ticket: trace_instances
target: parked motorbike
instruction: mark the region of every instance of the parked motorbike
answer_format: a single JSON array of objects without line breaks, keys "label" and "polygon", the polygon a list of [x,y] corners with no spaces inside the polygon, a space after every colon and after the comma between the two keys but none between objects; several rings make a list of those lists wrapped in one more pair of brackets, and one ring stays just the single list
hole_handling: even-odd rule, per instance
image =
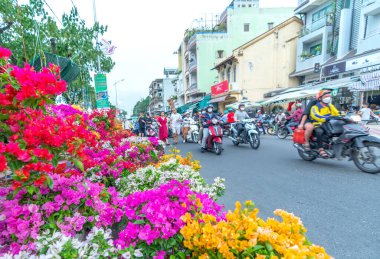
[{"label": "parked motorbike", "polygon": [[235,126],[237,124],[233,124],[231,128],[232,128],[231,134],[230,138],[235,146],[237,146],[240,144],[250,144],[251,148],[254,149],[258,149],[260,145],[260,138],[258,128],[255,124],[254,121],[256,120],[252,119],[246,119],[241,122],[243,124],[244,130],[240,135],[241,136],[237,136],[237,130]]},{"label": "parked motorbike", "polygon": [[287,125],[291,122],[293,121],[289,120],[286,120],[286,121],[280,124],[278,128],[277,133],[278,138],[283,139],[284,139],[288,137],[288,135],[292,135],[292,134],[297,127],[297,126],[291,126],[292,132],[289,131],[287,127]]},{"label": "parked motorbike", "polygon": [[216,153],[216,155],[220,155],[221,154],[223,150],[222,145],[223,131],[219,121],[215,118],[214,118],[210,121],[208,121],[208,126],[209,134],[206,141],[206,147],[205,149],[201,149],[202,152],[207,151]]},{"label": "parked motorbike", "polygon": [[190,128],[187,134],[186,138],[186,142],[195,143],[197,143],[199,138],[199,132],[198,125],[196,124],[190,124]]},{"label": "parked motorbike", "polygon": [[[321,125],[325,131],[323,138],[323,146],[330,159],[337,159],[348,158],[353,161],[357,168],[364,172],[373,174],[380,173],[380,139],[374,136],[370,136],[368,130],[364,125],[357,123],[348,117],[339,116],[329,117],[327,122]],[[301,143],[294,143],[294,147],[297,148],[298,153],[301,158],[307,161],[312,161],[318,158],[325,158],[320,156],[317,144],[317,140],[313,133],[310,140],[311,151],[306,151]]]}]

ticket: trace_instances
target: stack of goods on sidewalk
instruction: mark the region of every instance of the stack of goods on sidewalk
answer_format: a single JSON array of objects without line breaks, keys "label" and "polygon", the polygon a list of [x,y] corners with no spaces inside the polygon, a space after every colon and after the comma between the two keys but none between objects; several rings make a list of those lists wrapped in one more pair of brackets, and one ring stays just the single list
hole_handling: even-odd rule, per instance
[{"label": "stack of goods on sidewalk", "polygon": [[5,175],[12,175],[12,179],[6,181],[0,189],[0,257],[5,258],[198,258],[330,258],[322,248],[309,242],[305,235],[306,230],[298,217],[280,210],[274,212],[283,220],[269,219],[265,221],[257,217],[258,209],[249,201],[243,209],[238,202],[235,211],[226,213],[216,201],[224,192],[224,179],[216,178],[213,184],[207,184],[200,174],[200,165],[189,156],[183,158],[175,152],[170,155],[164,155],[164,143],[154,138],[135,137],[117,127],[114,111],[87,113],[68,105],[53,105],[55,96],[65,91],[67,85],[59,78],[59,67],[52,66],[36,73],[31,67],[17,68],[6,63],[12,52],[0,48],[0,129],[0,173],[3,181]]}]

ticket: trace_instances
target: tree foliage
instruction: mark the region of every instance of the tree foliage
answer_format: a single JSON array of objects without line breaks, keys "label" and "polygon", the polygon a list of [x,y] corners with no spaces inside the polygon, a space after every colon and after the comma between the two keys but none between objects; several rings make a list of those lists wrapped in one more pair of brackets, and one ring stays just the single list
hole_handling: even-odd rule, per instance
[{"label": "tree foliage", "polygon": [[[43,0],[30,0],[28,4],[18,6],[14,0],[1,0],[0,9],[0,45],[7,48],[11,49],[13,53],[11,60],[13,64],[21,66],[26,62],[31,63],[38,56],[46,52],[52,52],[51,43],[51,39],[54,38],[56,42],[56,54],[63,57],[70,59],[81,68],[81,73],[73,82],[68,85],[68,89],[64,96],[67,102],[73,104],[82,104],[88,101],[94,108],[95,102],[95,93],[94,89],[91,85],[92,80],[90,74],[96,71],[98,55],[100,58],[101,70],[106,73],[110,72],[114,65],[114,63],[111,58],[104,55],[97,47],[95,41],[97,34],[102,35],[107,31],[107,27],[97,23],[92,26],[87,26],[84,20],[80,18],[78,11],[76,7],[72,7],[71,12],[63,15],[59,21],[48,13]],[[88,96],[88,100],[84,100],[84,96]]]},{"label": "tree foliage", "polygon": [[138,116],[140,113],[144,113],[148,112],[148,108],[150,100],[150,98],[148,95],[146,98],[142,98],[141,100],[136,103],[133,109],[133,114],[134,116]]}]

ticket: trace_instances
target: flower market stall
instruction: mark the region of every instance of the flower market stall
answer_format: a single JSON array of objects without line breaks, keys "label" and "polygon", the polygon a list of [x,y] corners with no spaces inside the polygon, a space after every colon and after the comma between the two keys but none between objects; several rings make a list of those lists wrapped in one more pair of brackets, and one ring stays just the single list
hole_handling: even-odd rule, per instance
[{"label": "flower market stall", "polygon": [[282,220],[272,218],[264,220],[257,216],[258,210],[250,200],[243,206],[237,202],[235,210],[226,212],[218,202],[218,198],[224,194],[224,179],[216,178],[212,184],[207,184],[201,175],[200,166],[190,155],[183,157],[176,151],[166,154],[164,144],[155,138],[138,138],[118,127],[114,111],[96,111],[88,113],[70,105],[54,105],[55,96],[65,91],[66,83],[60,79],[58,67],[52,65],[38,73],[26,64],[22,69],[6,63],[11,54],[10,50],[0,48],[0,174],[1,178],[0,195],[0,258],[7,258],[273,258],[330,258],[323,248],[311,243],[305,235],[306,230],[299,218],[282,210],[274,211]]}]

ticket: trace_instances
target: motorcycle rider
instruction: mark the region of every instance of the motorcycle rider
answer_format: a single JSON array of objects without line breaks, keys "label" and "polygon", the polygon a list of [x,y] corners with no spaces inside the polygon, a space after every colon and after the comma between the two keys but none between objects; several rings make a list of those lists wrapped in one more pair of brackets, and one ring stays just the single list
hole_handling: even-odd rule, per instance
[{"label": "motorcycle rider", "polygon": [[264,117],[261,110],[258,110],[257,113],[257,118],[260,123],[260,128],[262,129],[264,136],[266,133],[264,126]]},{"label": "motorcycle rider", "polygon": [[229,123],[233,123],[235,122],[234,115],[235,117],[234,113],[234,110],[231,108],[229,108],[228,110],[227,121],[225,122]]},{"label": "motorcycle rider", "polygon": [[324,129],[320,126],[331,116],[337,116],[341,113],[331,104],[332,99],[331,96],[331,91],[327,90],[321,90],[316,97],[317,101],[316,105],[312,106],[310,116],[312,120],[315,130],[319,152],[320,156],[324,158],[328,158],[328,155],[324,149],[322,145],[322,138],[324,133]]},{"label": "motorcycle rider", "polygon": [[191,123],[192,124],[195,124],[195,122],[192,117],[191,119],[190,112],[185,112],[185,117],[183,119],[183,143],[187,142],[186,141],[187,135],[190,128]]},{"label": "motorcycle rider", "polygon": [[244,131],[244,127],[242,123],[241,123],[244,119],[248,119],[250,118],[248,114],[245,110],[245,105],[244,103],[240,103],[238,107],[238,109],[235,113],[234,117],[235,123],[236,121],[235,127],[237,131],[237,138],[240,139],[240,134]]},{"label": "motorcycle rider", "polygon": [[302,117],[303,113],[304,112],[302,108],[302,104],[300,103],[296,103],[296,109],[291,116],[287,117],[287,120],[292,120],[286,126],[288,130],[289,133],[293,133],[293,129],[292,131],[291,127],[296,126],[298,125]]},{"label": "motorcycle rider", "polygon": [[206,149],[206,142],[209,135],[209,132],[208,128],[209,126],[208,122],[214,118],[218,118],[216,114],[216,113],[213,112],[214,107],[210,104],[207,108],[206,113],[202,115],[202,120],[203,132],[201,146],[201,150],[203,153]]}]

